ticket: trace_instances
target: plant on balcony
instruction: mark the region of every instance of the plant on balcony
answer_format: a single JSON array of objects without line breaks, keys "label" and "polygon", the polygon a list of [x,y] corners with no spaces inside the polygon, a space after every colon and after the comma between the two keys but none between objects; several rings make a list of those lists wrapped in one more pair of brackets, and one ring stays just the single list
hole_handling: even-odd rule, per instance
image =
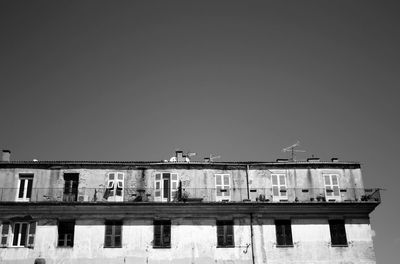
[{"label": "plant on balcony", "polygon": [[325,201],[325,197],[321,194],[317,195],[316,199],[318,200],[316,201]]},{"label": "plant on balcony", "polygon": [[179,201],[177,202],[181,201],[186,202],[189,196],[189,192],[188,194],[185,190],[184,191],[182,187],[182,183],[183,182],[179,181],[178,187],[173,198],[173,201]]}]

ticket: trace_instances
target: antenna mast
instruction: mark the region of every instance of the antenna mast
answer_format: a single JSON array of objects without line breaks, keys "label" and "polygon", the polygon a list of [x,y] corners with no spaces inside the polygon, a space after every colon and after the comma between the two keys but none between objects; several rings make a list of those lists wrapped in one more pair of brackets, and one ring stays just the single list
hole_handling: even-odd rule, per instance
[{"label": "antenna mast", "polygon": [[214,159],[218,159],[222,157],[219,155],[213,156],[215,155],[211,154],[209,155],[209,159],[212,163]]},{"label": "antenna mast", "polygon": [[291,157],[290,161],[295,161],[295,153],[298,152],[307,152],[304,150],[300,150],[294,149],[299,146],[300,146],[300,142],[298,140],[296,143],[288,147],[282,149],[282,152],[289,152],[291,153]]}]

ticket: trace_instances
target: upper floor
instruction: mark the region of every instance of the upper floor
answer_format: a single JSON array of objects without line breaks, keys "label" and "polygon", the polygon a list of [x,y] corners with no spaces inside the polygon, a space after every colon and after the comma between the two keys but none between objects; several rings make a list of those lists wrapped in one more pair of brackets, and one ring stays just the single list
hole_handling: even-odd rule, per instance
[{"label": "upper floor", "polygon": [[279,160],[275,162],[184,162],[104,162],[28,161],[0,161],[0,201],[5,202],[160,202],[194,201],[199,202],[290,202],[380,202],[379,189],[365,189],[362,178],[360,164],[356,162],[343,162],[335,159],[328,162],[324,162],[317,159],[310,159],[303,162],[293,162],[286,160]]}]

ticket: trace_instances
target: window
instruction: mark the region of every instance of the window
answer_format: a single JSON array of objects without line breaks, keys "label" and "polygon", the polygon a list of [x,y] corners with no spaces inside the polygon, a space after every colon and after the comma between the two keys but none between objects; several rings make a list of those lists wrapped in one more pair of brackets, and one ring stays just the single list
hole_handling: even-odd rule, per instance
[{"label": "window", "polygon": [[0,226],[0,247],[7,247],[8,245],[8,241],[10,225],[8,222],[3,222]]},{"label": "window", "polygon": [[34,222],[14,222],[12,226],[12,231],[11,246],[16,247],[33,247],[34,243],[34,239],[36,228],[36,223]]},{"label": "window", "polygon": [[105,194],[105,198],[109,201],[123,201],[124,187],[124,173],[119,173],[113,172],[108,174],[108,180]]},{"label": "window", "polygon": [[272,188],[273,200],[275,201],[288,200],[287,193],[286,174],[273,174],[271,175],[272,183]]},{"label": "window", "polygon": [[17,197],[17,201],[30,201],[30,200],[32,193],[33,174],[21,174],[19,175],[18,190]]},{"label": "window", "polygon": [[65,173],[64,176],[64,186],[63,197],[63,201],[70,202],[72,202],[77,201],[78,189],[79,178],[79,174],[77,173]]},{"label": "window", "polygon": [[171,201],[175,198],[177,189],[178,187],[178,175],[175,173],[156,173],[155,176],[155,194],[154,192],[155,201],[167,202]]},{"label": "window", "polygon": [[105,231],[105,247],[121,247],[122,245],[122,222],[120,221],[108,221],[106,222]]},{"label": "window", "polygon": [[291,221],[289,220],[276,220],[275,223],[276,230],[276,234],[277,246],[293,246],[292,236],[291,225]]},{"label": "window", "polygon": [[220,247],[234,247],[234,243],[233,220],[220,220],[218,221],[217,222],[217,246]]},{"label": "window", "polygon": [[73,247],[74,239],[74,228],[75,224],[74,221],[60,221],[58,224],[58,246],[61,247]]},{"label": "window", "polygon": [[153,247],[158,248],[170,248],[171,246],[171,221],[169,220],[155,220],[154,223],[154,236]]},{"label": "window", "polygon": [[229,201],[231,197],[230,190],[230,175],[228,174],[215,174],[216,197],[216,201],[221,201],[225,200]]},{"label": "window", "polygon": [[338,175],[336,174],[324,174],[325,192],[326,198],[328,201],[331,200],[338,200],[340,197],[340,192],[338,179]]},{"label": "window", "polygon": [[107,221],[105,227],[105,242],[104,247],[117,248],[123,247],[122,246],[122,222],[120,221]]},{"label": "window", "polygon": [[348,245],[347,242],[345,226],[344,220],[329,220],[330,233],[331,237],[331,245],[334,246],[346,246]]}]

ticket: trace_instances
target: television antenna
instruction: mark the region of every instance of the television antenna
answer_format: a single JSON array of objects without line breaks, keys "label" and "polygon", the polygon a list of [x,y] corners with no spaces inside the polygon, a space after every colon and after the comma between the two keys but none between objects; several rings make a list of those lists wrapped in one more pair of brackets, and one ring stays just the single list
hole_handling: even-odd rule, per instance
[{"label": "television antenna", "polygon": [[188,152],[184,152],[183,156],[185,157],[186,162],[190,162],[190,157],[195,156],[196,156],[196,153],[194,152],[186,151]]},{"label": "television antenna", "polygon": [[188,151],[189,152],[185,152],[184,155],[188,157],[195,156],[197,155],[197,153]]},{"label": "television antenna", "polygon": [[301,150],[295,149],[296,147],[300,146],[300,142],[298,140],[296,143],[292,145],[282,149],[282,152],[290,152],[291,154],[291,159],[289,160],[294,161],[295,161],[295,153],[298,152],[306,152],[305,150]]},{"label": "television antenna", "polygon": [[215,158],[216,159],[220,159],[222,157],[219,155],[215,155],[215,156],[212,154],[210,154],[209,157],[210,162],[213,162]]}]

